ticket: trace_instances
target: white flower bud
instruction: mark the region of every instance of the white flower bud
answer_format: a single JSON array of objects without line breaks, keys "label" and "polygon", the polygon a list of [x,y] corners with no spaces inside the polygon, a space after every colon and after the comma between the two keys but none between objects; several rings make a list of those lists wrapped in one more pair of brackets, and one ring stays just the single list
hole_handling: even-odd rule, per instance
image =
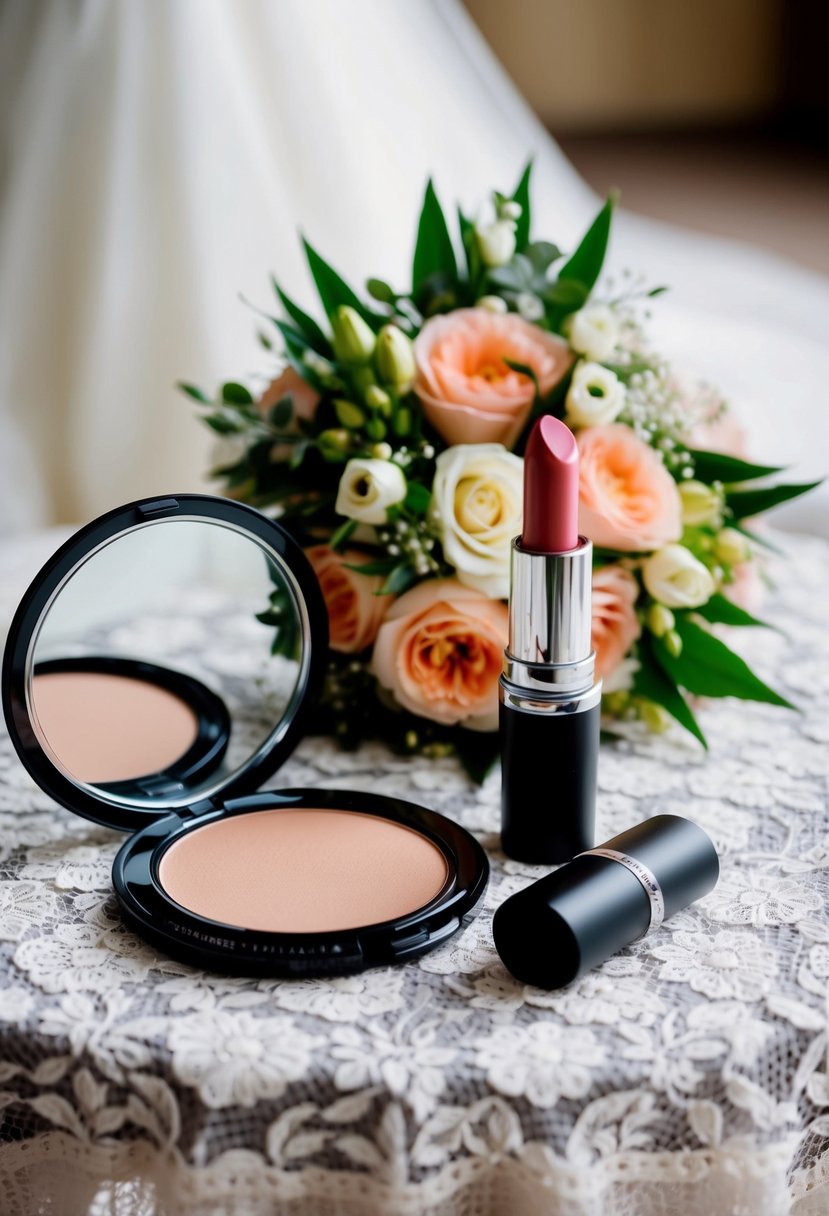
[{"label": "white flower bud", "polygon": [[572,427],[583,427],[610,423],[618,416],[625,403],[626,392],[623,384],[615,373],[597,363],[582,361],[576,367],[566,399],[566,422]]},{"label": "white flower bud", "polygon": [[619,340],[620,328],[616,314],[607,305],[597,304],[583,308],[566,319],[565,330],[573,350],[591,360],[600,362],[608,357],[615,348]]},{"label": "white flower bud", "polygon": [[713,488],[698,480],[692,479],[678,484],[678,489],[682,506],[682,519],[684,524],[694,526],[720,523],[722,508],[721,496]]},{"label": "white flower bud", "polygon": [[403,500],[407,490],[406,478],[399,466],[387,460],[355,458],[348,462],[341,477],[335,507],[337,513],[360,522],[370,524],[381,524],[387,521],[387,509]]},{"label": "white flower bud", "polygon": [[642,567],[642,574],[645,587],[655,600],[670,608],[694,608],[706,603],[715,590],[714,580],[710,572],[685,546],[678,544],[669,544],[645,560]]},{"label": "white flower bud", "polygon": [[514,255],[516,246],[515,225],[513,221],[505,219],[500,219],[488,225],[476,226],[475,235],[479,251],[484,265],[490,268],[494,268],[508,263]]},{"label": "white flower bud", "polygon": [[513,221],[517,221],[521,217],[523,210],[520,204],[513,200],[506,200],[499,206],[499,217]]},{"label": "white flower bud", "polygon": [[478,299],[475,306],[496,315],[501,315],[508,312],[508,304],[500,297],[492,295],[486,295]]},{"label": "white flower bud", "polygon": [[725,528],[720,531],[715,539],[714,552],[717,559],[727,566],[732,567],[746,562],[751,556],[750,546],[745,536],[733,528]]}]

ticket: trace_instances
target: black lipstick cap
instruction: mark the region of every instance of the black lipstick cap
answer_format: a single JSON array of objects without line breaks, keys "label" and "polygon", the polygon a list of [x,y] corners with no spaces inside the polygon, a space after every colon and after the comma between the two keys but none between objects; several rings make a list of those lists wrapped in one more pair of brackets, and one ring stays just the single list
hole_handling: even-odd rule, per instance
[{"label": "black lipstick cap", "polygon": [[[698,825],[680,816],[660,815],[639,824],[581,855],[506,900],[496,911],[493,921],[494,944],[505,966],[518,981],[549,989],[563,987],[713,889],[719,877],[719,859],[710,838]],[[603,850],[619,856],[601,855]]]}]

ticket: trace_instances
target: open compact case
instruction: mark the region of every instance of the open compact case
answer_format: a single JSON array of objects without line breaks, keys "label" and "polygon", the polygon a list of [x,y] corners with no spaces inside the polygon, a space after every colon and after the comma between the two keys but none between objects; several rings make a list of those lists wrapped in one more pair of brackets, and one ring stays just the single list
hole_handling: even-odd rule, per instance
[{"label": "open compact case", "polygon": [[450,937],[475,910],[489,879],[486,853],[467,831],[435,812],[390,797],[338,790],[290,789],[256,793],[298,744],[322,683],[327,653],[327,617],[316,578],[300,547],[279,524],[243,504],[202,495],[181,495],[131,504],[110,512],[77,532],[45,565],[24,595],[9,632],[1,677],[4,713],[14,746],[34,781],[64,807],[99,824],[131,832],[113,863],[113,884],[125,921],[164,952],[206,969],[282,976],[349,973],[418,956]]}]

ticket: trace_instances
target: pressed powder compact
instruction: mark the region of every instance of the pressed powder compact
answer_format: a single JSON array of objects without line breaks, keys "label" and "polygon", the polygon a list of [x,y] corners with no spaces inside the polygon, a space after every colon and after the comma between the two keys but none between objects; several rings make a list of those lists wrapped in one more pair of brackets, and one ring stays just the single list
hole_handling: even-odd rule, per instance
[{"label": "pressed powder compact", "polygon": [[113,883],[124,918],[136,931],[166,953],[211,970],[286,976],[347,973],[420,955],[450,937],[475,910],[487,885],[488,863],[480,844],[463,828],[435,812],[395,798],[342,790],[296,789],[256,792],[295,748],[320,689],[327,651],[327,616],[315,576],[300,548],[279,524],[243,504],[201,495],[183,495],[130,504],[101,517],[74,535],[39,572],[19,606],[7,640],[2,679],[3,706],[10,735],[24,765],[42,788],[65,807],[95,822],[131,832],[113,863]]}]

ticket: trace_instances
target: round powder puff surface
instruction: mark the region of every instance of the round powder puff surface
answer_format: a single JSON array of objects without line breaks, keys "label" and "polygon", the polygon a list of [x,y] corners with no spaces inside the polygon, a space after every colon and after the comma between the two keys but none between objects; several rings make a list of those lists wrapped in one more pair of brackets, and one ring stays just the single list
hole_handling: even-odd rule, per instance
[{"label": "round powder puff surface", "polygon": [[184,755],[197,738],[198,722],[195,713],[180,697],[151,682],[113,674],[78,671],[35,675],[32,682],[32,698],[36,718],[51,750],[62,768],[77,781],[90,784],[131,780],[161,772]]},{"label": "round powder puff surface", "polygon": [[188,911],[222,924],[274,933],[309,933],[346,930],[393,920],[422,908],[438,894],[447,879],[448,867],[442,851],[419,831],[387,819],[359,812],[316,808],[281,808],[231,816],[194,829],[179,838],[163,853],[158,870],[159,881],[169,896]]}]

